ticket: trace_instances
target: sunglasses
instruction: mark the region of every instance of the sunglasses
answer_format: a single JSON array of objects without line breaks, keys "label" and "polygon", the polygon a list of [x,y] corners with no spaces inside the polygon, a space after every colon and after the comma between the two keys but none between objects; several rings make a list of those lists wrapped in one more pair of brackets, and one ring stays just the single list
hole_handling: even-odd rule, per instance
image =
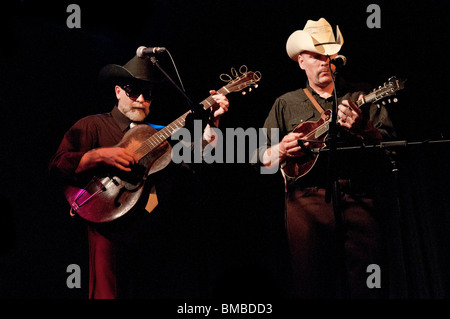
[{"label": "sunglasses", "polygon": [[121,86],[121,87],[129,98],[135,100],[141,95],[143,95],[144,100],[150,100],[152,95],[152,91],[150,88],[146,88],[136,87],[129,85],[123,85],[125,86]]}]

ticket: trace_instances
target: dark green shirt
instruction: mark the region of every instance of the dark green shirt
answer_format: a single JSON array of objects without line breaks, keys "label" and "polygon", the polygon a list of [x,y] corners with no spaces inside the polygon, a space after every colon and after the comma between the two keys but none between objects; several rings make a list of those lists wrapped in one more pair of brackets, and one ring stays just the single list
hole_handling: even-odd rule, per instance
[{"label": "dark green shirt", "polygon": [[[320,118],[320,114],[301,88],[284,94],[276,99],[274,104],[264,123],[264,128],[268,129],[268,135],[267,140],[268,146],[272,145],[270,132],[270,128],[278,128],[280,134],[279,138],[280,140],[286,135],[294,130],[299,124],[309,121],[318,121]],[[395,131],[387,111],[385,107],[380,104],[372,104],[361,107],[365,118],[370,120],[373,124],[381,133],[385,141],[395,137]],[[369,93],[363,88],[345,83],[337,92],[339,103],[344,100],[348,100],[357,101],[360,95]],[[307,87],[321,107],[325,110],[332,109],[333,103],[333,97],[325,99],[319,96],[308,84]],[[342,129],[341,136],[346,139],[346,144],[351,143],[361,143],[361,141],[354,137],[346,134]]]},{"label": "dark green shirt", "polygon": [[[366,145],[376,143],[376,141],[363,140],[359,137],[340,129],[338,133],[337,143],[338,149],[338,174],[340,178],[346,178],[361,181],[365,184],[372,184],[382,176],[380,170],[386,170],[386,156],[380,148],[345,150],[345,147]],[[265,121],[264,126],[267,130],[267,147],[277,143],[286,135],[294,130],[299,124],[309,121],[318,121],[321,115],[301,88],[284,94],[276,99]],[[396,137],[395,130],[391,121],[386,107],[380,104],[368,104],[361,107],[364,118],[370,120],[374,126],[379,130],[384,140],[389,140]],[[300,179],[303,183],[313,186],[325,186],[328,156],[327,152],[321,152],[316,163],[311,171]],[[370,90],[369,86],[354,85],[341,81],[337,91],[338,102],[345,100],[357,101],[361,94],[367,94]],[[325,99],[321,97],[307,85],[314,98],[325,111],[333,108],[333,97]],[[272,141],[271,128],[279,129],[279,140]]]}]

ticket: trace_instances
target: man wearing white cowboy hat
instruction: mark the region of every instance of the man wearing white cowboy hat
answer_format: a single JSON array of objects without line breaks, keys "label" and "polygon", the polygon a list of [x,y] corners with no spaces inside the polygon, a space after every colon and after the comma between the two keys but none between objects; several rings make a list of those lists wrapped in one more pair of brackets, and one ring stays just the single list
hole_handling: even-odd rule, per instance
[{"label": "man wearing white cowboy hat", "polygon": [[[189,183],[191,175],[183,165],[177,165],[170,162],[162,171],[154,174],[148,180],[156,187],[157,201],[152,200],[154,193],[146,194],[144,189],[142,197],[149,198],[131,212],[120,218],[109,222],[88,224],[89,258],[89,298],[96,299],[170,297],[169,285],[176,284],[194,289],[186,283],[192,281],[188,276],[175,279],[170,277],[188,270],[189,257],[188,240],[182,236],[182,229],[188,229],[187,224],[181,225],[193,197]],[[49,166],[50,172],[66,185],[75,184],[82,186],[86,185],[95,173],[103,169],[129,172],[132,166],[138,162],[137,155],[128,148],[118,145],[124,136],[137,121],[141,123],[148,117],[155,83],[158,83],[157,69],[150,62],[150,57],[134,57],[124,65],[110,64],[100,70],[99,81],[116,97],[116,103],[111,112],[87,116],[77,121],[66,133]],[[210,109],[209,120],[217,126],[221,116],[228,110],[228,99],[222,94],[210,91],[212,97],[216,103]],[[184,264],[182,271],[172,264]],[[212,134],[203,135],[207,141]],[[175,256],[180,256],[181,260],[176,261]],[[183,293],[193,296],[191,291]],[[209,123],[204,130],[210,129]],[[102,214],[96,211],[91,214]],[[178,215],[182,210],[185,214]]]},{"label": "man wearing white cowboy hat", "polygon": [[[294,31],[287,40],[286,47],[287,54],[305,72],[307,80],[305,87],[284,94],[276,99],[263,125],[267,130],[267,149],[263,155],[262,164],[269,167],[280,165],[286,182],[285,218],[292,259],[295,296],[302,298],[332,298],[342,296],[357,298],[381,297],[381,289],[369,289],[366,284],[367,275],[366,270],[369,264],[382,264],[380,228],[377,218],[378,214],[374,207],[374,200],[379,194],[382,172],[376,155],[356,152],[340,153],[338,171],[342,195],[339,208],[344,220],[345,243],[341,247],[335,233],[335,222],[333,206],[330,201],[325,199],[327,184],[327,156],[326,152],[316,158],[310,148],[313,144],[304,139],[312,139],[310,132],[296,130],[302,123],[326,121],[320,117],[333,107],[335,66],[330,64],[330,60],[334,58],[341,49],[344,42],[340,29],[336,26],[336,35],[326,19],[322,18],[316,21],[308,20],[303,30]],[[361,109],[354,103],[360,96],[368,91],[346,82],[340,77],[336,81],[336,92],[338,100],[339,145],[361,145],[361,143],[376,143],[393,137],[395,132],[386,110],[382,105],[367,105]],[[285,173],[286,164],[291,159],[313,164],[311,169],[293,176]],[[344,280],[349,286],[336,284],[340,269],[337,257],[341,248],[345,250],[343,254],[346,267]],[[277,144],[271,145],[271,128],[278,128],[281,141]]]},{"label": "man wearing white cowboy hat", "polygon": [[[291,34],[287,41],[286,48],[288,54],[291,59],[298,62],[300,66],[306,73],[312,88],[319,94],[330,95],[333,90],[333,84],[331,80],[331,75],[327,64],[319,62],[334,58],[340,50],[344,41],[338,26],[336,28],[336,38],[330,25],[323,17],[317,21],[308,20],[303,30],[298,30]],[[310,64],[315,62],[317,64],[321,63],[320,67],[309,67]]]}]

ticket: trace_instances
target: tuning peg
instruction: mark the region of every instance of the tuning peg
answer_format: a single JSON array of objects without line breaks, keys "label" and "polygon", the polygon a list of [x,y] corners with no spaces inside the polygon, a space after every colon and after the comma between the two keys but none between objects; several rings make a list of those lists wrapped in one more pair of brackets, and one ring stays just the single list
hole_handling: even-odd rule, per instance
[{"label": "tuning peg", "polygon": [[248,90],[250,93],[252,90],[252,88],[250,86]]},{"label": "tuning peg", "polygon": [[246,91],[242,91],[242,95],[246,95]]},{"label": "tuning peg", "polygon": [[255,84],[254,87],[255,89],[258,88],[258,84]]},{"label": "tuning peg", "polygon": [[398,102],[398,98],[395,97],[393,100],[394,103],[397,103]]}]

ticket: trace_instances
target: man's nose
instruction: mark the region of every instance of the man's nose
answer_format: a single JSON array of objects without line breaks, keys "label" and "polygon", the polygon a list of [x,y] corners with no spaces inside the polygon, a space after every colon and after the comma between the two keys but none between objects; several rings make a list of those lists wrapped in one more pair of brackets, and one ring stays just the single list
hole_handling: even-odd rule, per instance
[{"label": "man's nose", "polygon": [[143,94],[140,94],[136,100],[137,101],[142,103],[146,101],[145,100],[143,96]]}]

